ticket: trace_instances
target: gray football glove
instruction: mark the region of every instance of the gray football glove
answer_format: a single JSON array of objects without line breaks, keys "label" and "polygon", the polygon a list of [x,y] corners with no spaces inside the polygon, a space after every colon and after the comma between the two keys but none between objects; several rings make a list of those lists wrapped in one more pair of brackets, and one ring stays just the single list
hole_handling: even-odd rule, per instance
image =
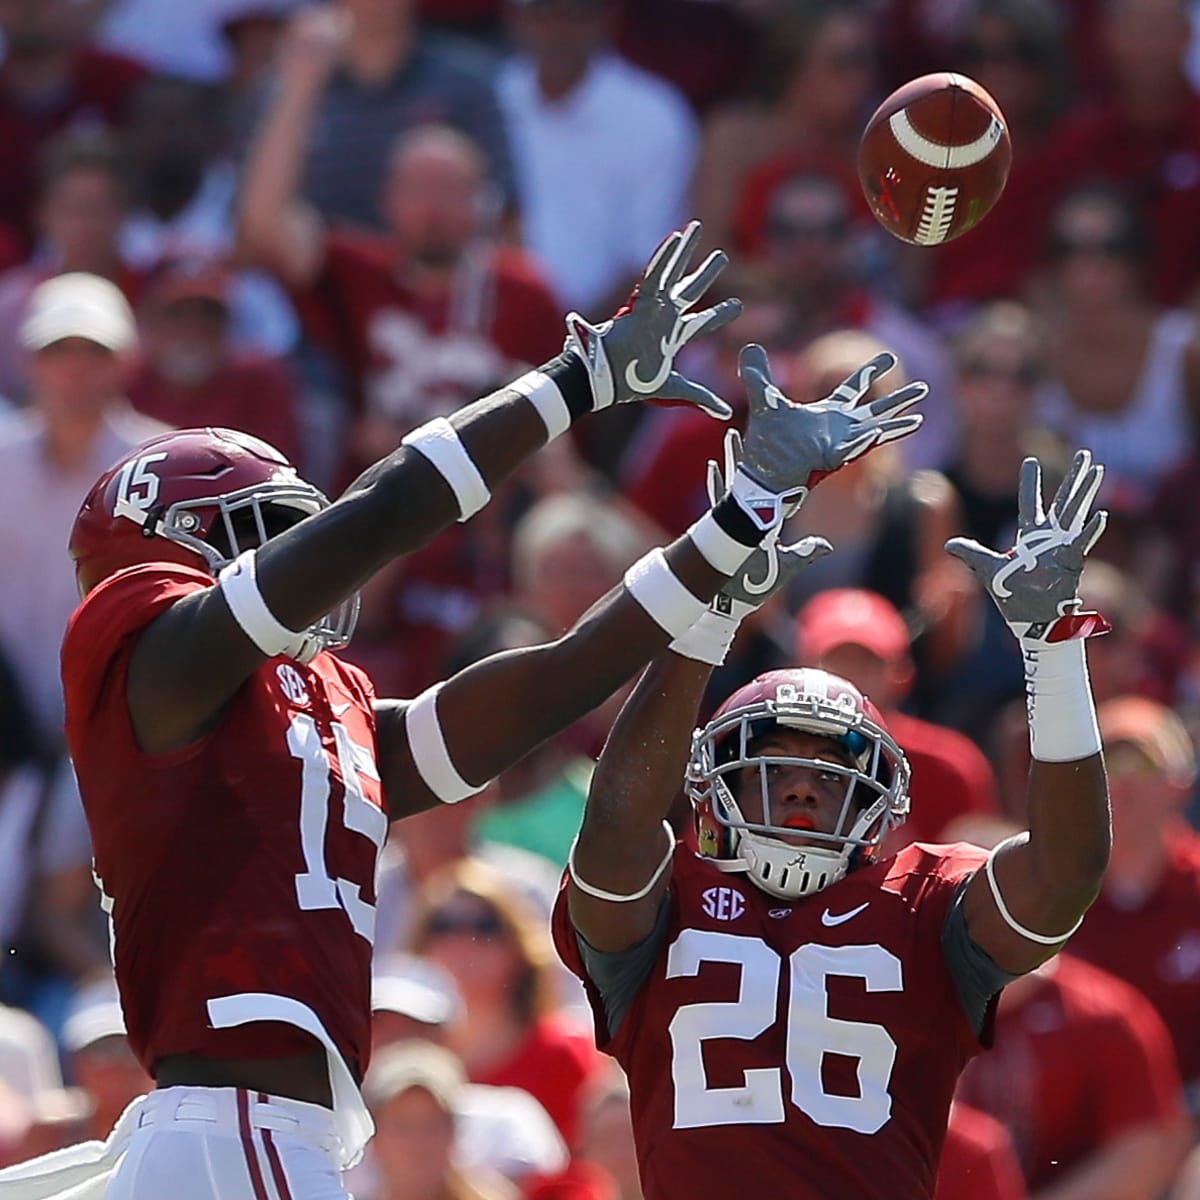
[{"label": "gray football glove", "polygon": [[1014,548],[1001,554],[967,538],[954,538],[946,543],[947,551],[965,563],[974,573],[1018,638],[1049,644],[1107,632],[1110,626],[1099,613],[1081,611],[1077,590],[1086,556],[1102,533],[1108,517],[1104,509],[1088,515],[1104,476],[1104,466],[1093,464],[1090,450],[1079,449],[1047,512],[1043,511],[1041,468],[1036,458],[1025,458],[1019,474],[1018,532]]},{"label": "gray football glove", "polygon": [[916,380],[887,395],[864,404],[860,403],[876,378],[895,366],[896,356],[886,351],[858,368],[826,398],[810,404],[797,404],[788,399],[772,381],[767,355],[763,347],[753,344],[743,347],[739,362],[739,374],[745,384],[749,401],[749,416],[738,475],[757,487],[735,482],[734,493],[753,508],[757,520],[766,528],[787,508],[796,506],[819,481],[878,445],[909,435],[922,425],[923,415],[904,412],[928,393],[928,385]]},{"label": "gray football glove", "polygon": [[671,233],[655,252],[626,305],[610,319],[595,327],[574,311],[567,315],[566,350],[577,355],[587,368],[591,382],[594,412],[618,404],[657,398],[685,401],[725,421],[733,414],[729,405],[712,391],[676,372],[673,361],[680,350],[696,336],[721,328],[741,313],[741,300],[730,298],[697,313],[689,313],[729,262],[723,251],[713,251],[693,273],[685,274],[701,235],[700,222],[692,221],[684,230]]}]

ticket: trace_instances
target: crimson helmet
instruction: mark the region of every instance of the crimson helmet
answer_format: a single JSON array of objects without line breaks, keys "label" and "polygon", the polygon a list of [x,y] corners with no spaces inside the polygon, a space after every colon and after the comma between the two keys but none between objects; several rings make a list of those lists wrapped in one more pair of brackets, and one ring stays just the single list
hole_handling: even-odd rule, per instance
[{"label": "crimson helmet", "polygon": [[[227,428],[173,430],[141,444],[104,473],[89,491],[74,522],[69,543],[81,596],[118,571],[140,564],[170,562],[208,571],[214,578],[248,544],[261,544],[273,535],[328,506],[329,500],[315,487],[303,480],[281,452],[260,439]],[[321,649],[333,649],[348,642],[357,619],[358,599],[356,595],[299,636],[294,657],[309,659]]]},{"label": "crimson helmet", "polygon": [[[705,727],[695,732],[685,786],[695,814],[699,853],[724,871],[747,873],[752,882],[772,895],[791,900],[812,894],[840,880],[851,866],[873,861],[888,830],[906,820],[910,767],[876,707],[845,679],[811,667],[766,672],[728,697]],[[817,845],[794,845],[795,830],[772,824],[767,768],[780,763],[843,774],[849,782],[835,831],[805,833]],[[854,766],[795,756],[753,754],[751,744],[779,725],[831,739],[850,753]],[[747,821],[725,776],[749,768],[758,771],[763,804],[761,824]]]}]

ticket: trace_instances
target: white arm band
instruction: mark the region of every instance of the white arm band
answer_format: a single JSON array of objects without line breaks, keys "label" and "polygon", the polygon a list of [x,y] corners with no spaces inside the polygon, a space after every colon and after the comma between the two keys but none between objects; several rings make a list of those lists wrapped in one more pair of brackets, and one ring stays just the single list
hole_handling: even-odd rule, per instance
[{"label": "white arm band", "polygon": [[628,894],[618,894],[595,887],[582,880],[577,872],[574,861],[575,850],[578,838],[573,841],[568,856],[567,864],[570,877],[579,890],[591,897],[615,903],[625,903],[639,900],[648,895],[658,882],[672,860],[676,843],[675,834],[669,823],[665,820],[661,823],[668,837],[668,847],[665,855],[647,883],[636,892]]},{"label": "white arm band", "polygon": [[422,425],[405,435],[401,443],[418,451],[437,469],[453,492],[460,510],[459,521],[465,521],[486,505],[491,495],[486,483],[452,425],[445,417],[438,417]]},{"label": "white arm band", "polygon": [[709,607],[698,621],[687,631],[673,640],[667,648],[679,656],[716,666],[723,664],[740,625],[740,620],[734,616]]},{"label": "white arm band", "polygon": [[735,574],[754,550],[754,546],[746,546],[724,530],[710,511],[696,521],[687,531],[687,535],[705,560],[718,572],[729,577]]},{"label": "white arm band", "polygon": [[660,627],[674,637],[680,637],[700,619],[708,607],[707,603],[695,597],[672,571],[661,548],[656,548],[633,564],[624,575],[624,585],[630,594]]},{"label": "white arm band", "polygon": [[251,549],[244,552],[219,572],[218,582],[221,592],[236,622],[246,635],[265,656],[272,657],[285,653],[294,654],[305,637],[305,633],[290,630],[281,624],[269,609],[258,588],[256,576],[256,550]]},{"label": "white arm band", "polygon": [[413,760],[422,779],[433,794],[444,803],[457,803],[483,790],[488,784],[472,785],[462,778],[451,759],[442,732],[436,709],[437,697],[443,685],[439,683],[423,692],[408,706],[405,716],[406,731]]},{"label": "white arm band", "polygon": [[1057,945],[1067,940],[1079,929],[1086,913],[1065,933],[1053,936],[1047,936],[1033,932],[1017,922],[1008,909],[1000,893],[994,873],[993,862],[997,853],[1017,840],[1028,837],[1028,833],[1021,833],[1000,843],[989,853],[985,863],[985,872],[994,901],[1002,918],[1014,932],[1027,939],[1041,945]]},{"label": "white arm band", "polygon": [[1066,762],[1087,758],[1100,752],[1102,743],[1086,664],[1085,639],[1079,638],[1056,643],[1045,643],[1022,639],[1022,650],[1025,667],[1028,717],[1032,757],[1043,762]]},{"label": "white arm band", "polygon": [[536,370],[526,374],[509,385],[510,389],[526,397],[538,413],[547,429],[547,442],[566,432],[572,422],[570,410],[554,380],[542,372]]}]

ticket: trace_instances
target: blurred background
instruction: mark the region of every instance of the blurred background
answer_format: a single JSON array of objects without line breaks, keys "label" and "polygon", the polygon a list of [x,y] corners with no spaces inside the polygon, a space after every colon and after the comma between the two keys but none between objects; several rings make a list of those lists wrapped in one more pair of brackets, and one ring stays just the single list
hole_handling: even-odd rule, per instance
[{"label": "blurred background", "polygon": [[[126,1048],[91,871],[89,838],[64,746],[57,649],[77,595],[64,544],[81,496],[109,463],[165,425],[229,425],[272,441],[331,496],[428,418],[450,412],[559,352],[568,309],[600,321],[622,303],[654,245],[693,215],[733,260],[717,288],[746,302],[742,319],[687,353],[687,369],[742,410],[738,347],[763,342],[785,393],[816,400],[882,346],[897,352],[899,374],[931,383],[922,431],[825,481],[795,521],[838,547],[744,626],[707,704],[772,666],[821,663],[869,691],[913,762],[912,817],[895,839],[994,841],[1021,819],[1028,756],[1020,653],[990,604],[941,544],[956,533],[1010,546],[1020,459],[1038,453],[1053,485],[1078,444],[1105,463],[1110,526],[1085,571],[1083,593],[1114,625],[1089,651],[1112,777],[1115,847],[1106,888],[1063,958],[1004,994],[998,1046],[963,1077],[939,1196],[1199,1200],[1200,1162],[1191,1152],[1200,1102],[1200,855],[1194,741],[1200,730],[1200,3],[1189,0],[341,0],[314,8],[283,0],[0,0],[0,652],[0,1164],[107,1131],[125,1102],[149,1085]],[[368,1200],[638,1200],[626,1088],[617,1068],[594,1050],[585,1000],[551,954],[545,922],[615,702],[524,761],[471,801],[407,821],[392,833],[380,876],[376,1061],[365,1087],[380,1131],[351,1189]],[[479,516],[374,579],[349,657],[370,670],[382,695],[409,695],[486,653],[559,635],[645,551],[705,511],[704,469],[724,431],[702,414],[666,406],[627,406],[584,423],[530,462]],[[888,238],[869,216],[854,171],[857,139],[875,105],[900,82],[943,68],[971,75],[993,94],[1009,121],[1015,160],[1005,193],[982,225],[950,245],[918,250]],[[28,311],[36,285],[66,275],[47,312]]]}]

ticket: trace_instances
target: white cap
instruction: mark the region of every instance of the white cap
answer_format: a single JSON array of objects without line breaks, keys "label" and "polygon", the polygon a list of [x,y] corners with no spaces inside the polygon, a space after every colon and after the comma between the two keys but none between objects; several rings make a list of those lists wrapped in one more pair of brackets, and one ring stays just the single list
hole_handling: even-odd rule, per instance
[{"label": "white cap", "polygon": [[378,966],[372,984],[372,1011],[393,1011],[422,1023],[437,1026],[448,1024],[462,1012],[462,1002],[452,977],[435,964],[411,955],[396,954],[385,959]]},{"label": "white cap", "polygon": [[53,277],[38,285],[30,296],[19,332],[20,343],[29,351],[38,351],[55,342],[74,337],[88,339],[116,353],[131,348],[137,341],[136,325],[132,310],[120,289],[106,278],[83,272],[73,272]]},{"label": "white cap", "polygon": [[83,1090],[64,1087],[56,1048],[49,1032],[35,1017],[21,1010],[0,1006],[0,1079],[27,1104],[35,1122],[54,1123],[80,1120],[89,1114],[90,1104]]},{"label": "white cap", "polygon": [[80,1007],[69,1016],[63,1025],[61,1037],[64,1048],[72,1053],[81,1050],[107,1037],[125,1037],[126,1029],[120,1003],[115,999],[103,999]]},{"label": "white cap", "polygon": [[454,1114],[467,1082],[465,1072],[460,1060],[449,1050],[430,1042],[415,1039],[394,1043],[384,1048],[374,1057],[363,1083],[363,1094],[369,1105],[379,1106],[413,1088],[419,1088],[428,1092],[445,1111]]}]

